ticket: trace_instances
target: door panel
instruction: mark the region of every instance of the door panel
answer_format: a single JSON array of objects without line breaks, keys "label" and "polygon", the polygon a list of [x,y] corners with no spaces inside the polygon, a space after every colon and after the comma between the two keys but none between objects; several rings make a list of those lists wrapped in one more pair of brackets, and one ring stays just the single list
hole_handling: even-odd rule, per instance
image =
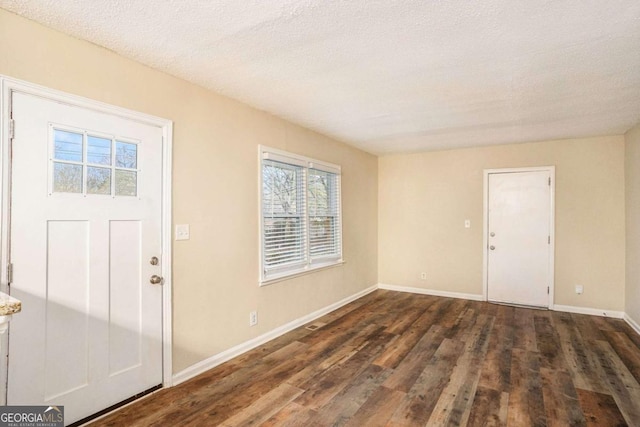
[{"label": "door panel", "polygon": [[547,170],[534,172],[490,173],[488,179],[489,192],[488,215],[488,299],[492,301],[544,307],[548,307],[549,303],[548,287],[550,283],[550,240],[551,210],[550,174]]},{"label": "door panel", "polygon": [[12,97],[12,114],[15,121],[15,137],[12,144],[10,255],[15,270],[10,293],[23,301],[23,312],[10,323],[7,404],[41,404],[64,405],[66,422],[76,421],[162,383],[162,286],[149,284],[150,275],[161,274],[161,265],[151,265],[148,261],[153,255],[161,259],[162,129],[119,117],[24,94],[14,93]]},{"label": "door panel", "polygon": [[[87,283],[89,268],[89,221],[47,221],[47,255],[46,266],[47,286],[45,328],[45,400],[49,400],[86,386],[89,380],[88,350],[89,346],[88,313],[89,290]],[[68,247],[74,247],[73,252],[69,253]]]},{"label": "door panel", "polygon": [[110,327],[109,334],[110,344],[109,348],[110,352],[110,375],[114,375],[125,370],[137,367],[141,362],[140,348],[141,344],[141,299],[136,287],[129,286],[139,280],[142,261],[140,252],[141,240],[141,221],[110,221],[110,302]]}]

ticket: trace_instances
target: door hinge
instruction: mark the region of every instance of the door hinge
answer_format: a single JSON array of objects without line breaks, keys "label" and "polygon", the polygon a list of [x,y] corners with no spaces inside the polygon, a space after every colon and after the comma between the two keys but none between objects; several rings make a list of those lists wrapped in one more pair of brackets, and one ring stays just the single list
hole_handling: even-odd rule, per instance
[{"label": "door hinge", "polygon": [[13,282],[13,265],[10,261],[7,265],[7,283],[9,284]]},{"label": "door hinge", "polygon": [[551,179],[549,176],[548,181],[548,185],[551,186]]},{"label": "door hinge", "polygon": [[550,244],[550,236],[548,236],[548,244]]},{"label": "door hinge", "polygon": [[15,135],[15,121],[14,119],[10,119],[9,122],[9,139],[12,140],[14,139]]},{"label": "door hinge", "polygon": [[548,295],[550,292],[550,288],[548,285],[547,290]]}]

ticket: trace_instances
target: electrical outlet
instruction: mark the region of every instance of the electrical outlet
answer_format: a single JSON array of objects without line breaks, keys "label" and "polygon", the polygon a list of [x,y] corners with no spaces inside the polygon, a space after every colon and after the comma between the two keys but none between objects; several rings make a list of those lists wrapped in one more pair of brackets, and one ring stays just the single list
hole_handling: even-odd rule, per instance
[{"label": "electrical outlet", "polygon": [[583,294],[584,289],[582,285],[577,285],[576,284],[575,289],[576,294]]},{"label": "electrical outlet", "polygon": [[426,272],[422,272],[420,275],[420,279],[422,280],[426,280],[427,279],[427,275]]},{"label": "electrical outlet", "polygon": [[249,321],[249,325],[251,326],[255,326],[258,322],[257,311],[252,311],[250,312]]}]

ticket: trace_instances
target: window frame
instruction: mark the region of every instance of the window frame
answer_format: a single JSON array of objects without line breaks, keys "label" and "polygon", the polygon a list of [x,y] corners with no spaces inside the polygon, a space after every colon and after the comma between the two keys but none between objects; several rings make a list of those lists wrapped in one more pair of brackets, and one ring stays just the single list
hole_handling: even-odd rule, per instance
[{"label": "window frame", "polygon": [[[80,197],[105,199],[103,198],[120,199],[139,199],[139,188],[142,171],[139,164],[140,152],[142,144],[139,140],[107,133],[50,122],[48,126],[48,179],[47,188],[49,197],[63,198]],[[67,192],[55,191],[55,164],[64,164],[82,167],[81,192]],[[55,135],[57,131],[76,134],[82,136],[81,161],[56,158]],[[95,168],[106,169],[110,171],[110,193],[92,193],[88,191],[88,168]],[[89,141],[91,137],[110,140],[110,149],[111,153],[110,164],[102,164],[89,161]],[[117,166],[116,162],[117,156],[117,143],[136,145],[136,168]],[[117,171],[135,172],[136,194],[117,194],[117,188],[116,177]]]},{"label": "window frame", "polygon": [[[259,145],[258,177],[259,223],[259,285],[263,286],[305,274],[343,264],[342,199],[341,166],[281,150]],[[302,203],[304,207],[303,222],[305,233],[306,244],[304,248],[305,256],[303,262],[287,266],[278,266],[267,269],[265,265],[265,234],[264,187],[263,176],[264,160],[276,161],[287,165],[301,167],[303,179]],[[310,247],[310,218],[308,194],[309,188],[308,174],[311,169],[331,173],[336,175],[335,203],[337,204],[337,214],[336,241],[337,254],[312,257]]]}]

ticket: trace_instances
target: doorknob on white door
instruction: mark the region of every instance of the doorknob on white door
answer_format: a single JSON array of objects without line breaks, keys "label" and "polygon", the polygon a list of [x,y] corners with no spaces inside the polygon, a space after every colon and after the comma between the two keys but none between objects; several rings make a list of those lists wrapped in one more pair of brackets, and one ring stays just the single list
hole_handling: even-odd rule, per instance
[{"label": "doorknob on white door", "polygon": [[160,276],[156,275],[152,275],[150,279],[150,283],[153,284],[162,284],[163,280],[164,279]]},{"label": "doorknob on white door", "polygon": [[491,250],[495,250],[495,246],[492,245],[488,248]]}]

